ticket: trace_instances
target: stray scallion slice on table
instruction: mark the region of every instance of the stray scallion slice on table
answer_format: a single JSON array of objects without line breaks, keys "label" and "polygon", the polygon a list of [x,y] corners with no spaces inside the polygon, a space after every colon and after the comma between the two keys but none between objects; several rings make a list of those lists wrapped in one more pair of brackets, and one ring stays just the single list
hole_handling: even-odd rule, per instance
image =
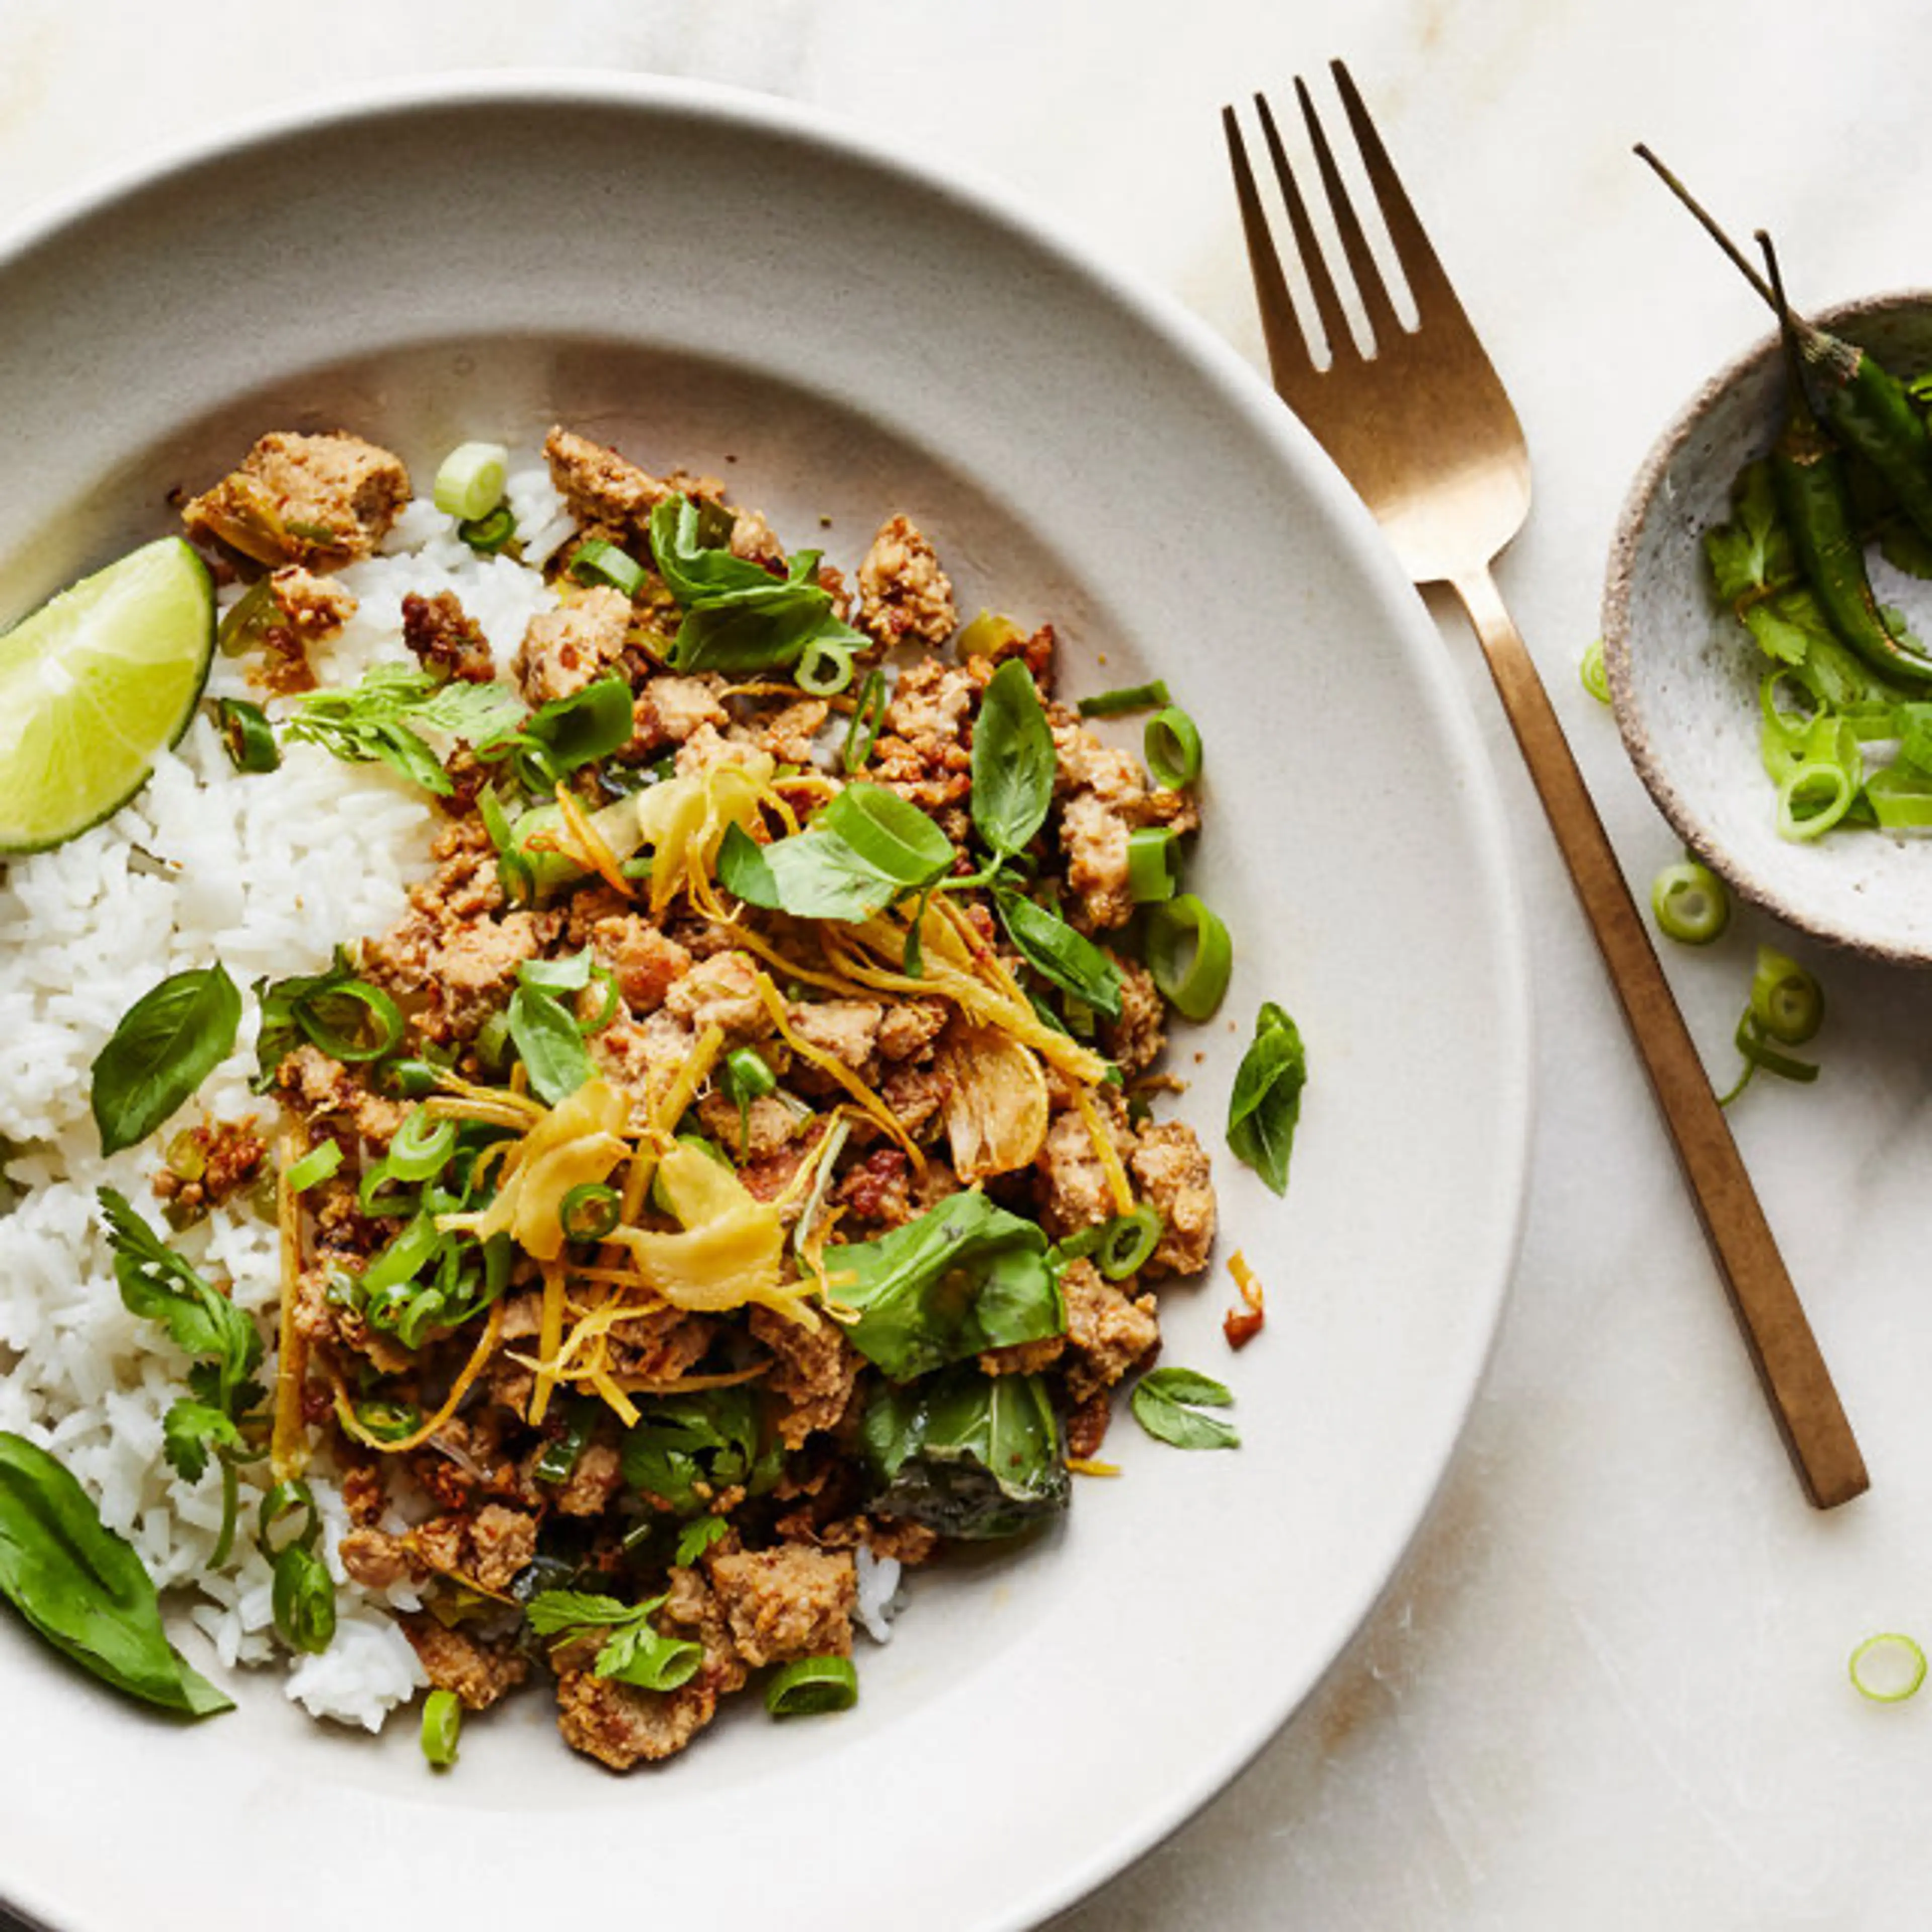
[{"label": "stray scallion slice on table", "polygon": [[1848,1674],[1853,1685],[1867,1700],[1876,1703],[1900,1703],[1911,1698],[1920,1690],[1928,1675],[1928,1660],[1923,1648],[1910,1636],[1895,1632],[1882,1632],[1866,1638],[1854,1648],[1848,1660]]},{"label": "stray scallion slice on table", "polygon": [[1730,893],[1716,875],[1699,862],[1688,859],[1661,868],[1652,882],[1651,900],[1653,914],[1660,928],[1666,936],[1682,944],[1701,946],[1713,943],[1727,928],[1730,914]]},{"label": "stray scallion slice on table", "polygon": [[418,1740],[424,1757],[432,1768],[440,1771],[452,1768],[458,1760],[464,1707],[453,1690],[439,1687],[430,1690],[424,1700]]},{"label": "stray scallion slice on table", "polygon": [[1580,665],[1579,677],[1585,689],[1600,703],[1607,705],[1612,702],[1605,661],[1603,639],[1598,638],[1586,649]]},{"label": "stray scallion slice on table", "polygon": [[844,1711],[855,1706],[858,1696],[857,1672],[849,1657],[828,1655],[796,1659],[779,1667],[766,1686],[766,1708],[772,1716],[781,1718]]}]

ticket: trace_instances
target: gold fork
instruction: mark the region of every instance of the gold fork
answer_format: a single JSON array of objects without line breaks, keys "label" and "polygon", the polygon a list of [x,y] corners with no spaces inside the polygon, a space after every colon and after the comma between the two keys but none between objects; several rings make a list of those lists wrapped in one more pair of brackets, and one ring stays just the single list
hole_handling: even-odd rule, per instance
[{"label": "gold fork", "polygon": [[1845,1502],[1869,1486],[1862,1456],[1810,1328],[1550,702],[1490,575],[1490,564],[1526,520],[1531,495],[1528,450],[1514,410],[1425,236],[1345,67],[1331,68],[1363,164],[1418,312],[1417,326],[1403,327],[1378,270],[1305,84],[1294,83],[1342,249],[1373,336],[1371,352],[1360,352],[1267,100],[1256,95],[1259,123],[1331,358],[1322,370],[1304,339],[1233,108],[1222,114],[1275,386],[1374,513],[1414,582],[1450,585],[1466,610],[1628,1022],[1762,1382],[1809,1498],[1820,1508]]}]

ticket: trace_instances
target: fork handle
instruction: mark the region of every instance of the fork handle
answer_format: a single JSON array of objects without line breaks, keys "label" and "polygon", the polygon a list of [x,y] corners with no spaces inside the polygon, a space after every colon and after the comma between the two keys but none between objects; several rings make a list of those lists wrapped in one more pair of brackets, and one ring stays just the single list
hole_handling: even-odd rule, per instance
[{"label": "fork handle", "polygon": [[1869,1487],[1863,1459],[1808,1322],[1740,1156],[1546,692],[1488,571],[1481,568],[1451,580],[1480,639],[1498,693],[1600,948],[1686,1177],[1763,1388],[1810,1501],[1819,1508],[1834,1508]]}]

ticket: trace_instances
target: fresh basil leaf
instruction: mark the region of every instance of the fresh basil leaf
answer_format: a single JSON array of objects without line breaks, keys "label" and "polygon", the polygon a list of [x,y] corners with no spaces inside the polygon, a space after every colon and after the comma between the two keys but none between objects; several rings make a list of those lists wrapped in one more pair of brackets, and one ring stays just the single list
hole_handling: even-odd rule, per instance
[{"label": "fresh basil leaf", "polygon": [[1010,857],[1019,854],[1040,830],[1052,803],[1057,760],[1051,730],[1030,674],[1022,661],[1010,658],[999,666],[985,689],[974,728],[971,758],[971,816],[981,838],[995,856]]},{"label": "fresh basil leaf", "polygon": [[519,978],[523,984],[551,992],[574,992],[583,991],[590,986],[593,962],[592,950],[587,945],[575,953],[556,959],[534,959],[523,962],[519,968]]},{"label": "fresh basil leaf", "polygon": [[727,827],[717,855],[716,869],[720,883],[740,899],[769,910],[782,910],[782,904],[778,886],[767,862],[766,850],[734,822]]},{"label": "fresh basil leaf", "polygon": [[928,885],[951,866],[956,855],[952,843],[923,812],[884,787],[855,782],[834,797],[803,831],[762,848],[734,826],[720,845],[718,878],[740,898],[798,916],[856,922],[874,916],[902,894]]},{"label": "fresh basil leaf", "polygon": [[506,1014],[509,1035],[528,1071],[532,1088],[547,1106],[555,1107],[591,1078],[592,1064],[574,1016],[555,994],[525,981],[513,991]]},{"label": "fresh basil leaf", "polygon": [[950,840],[923,811],[886,787],[856,781],[848,784],[824,806],[813,821],[813,828],[842,839],[860,858],[883,876],[908,889],[917,888],[940,875],[952,865],[956,854]]},{"label": "fresh basil leaf", "polygon": [[91,1673],[126,1694],[164,1708],[200,1718],[232,1708],[232,1702],[187,1664],[167,1642],[154,1584],[130,1546],[106,1526],[81,1486],[56,1458],[17,1434],[0,1430],[0,1592],[41,1636]]},{"label": "fresh basil leaf", "polygon": [[232,1048],[241,1015],[240,992],[224,969],[219,964],[171,975],[144,994],[126,1012],[93,1064],[90,1098],[104,1156],[137,1144],[172,1115]]},{"label": "fresh basil leaf", "polygon": [[532,741],[543,749],[560,776],[610,755],[628,742],[635,732],[634,700],[629,684],[622,676],[610,675],[597,680],[581,690],[544,705],[530,717],[516,736],[518,740]]},{"label": "fresh basil leaf", "polygon": [[1058,1422],[1042,1378],[1035,1375],[985,1376],[963,1364],[938,1376],[898,1388],[884,1387],[872,1400],[861,1418],[861,1444],[879,1491],[866,1505],[870,1514],[916,1520],[956,1539],[976,1540],[1012,1536],[1066,1508],[1070,1489]]},{"label": "fresh basil leaf", "polygon": [[671,667],[680,672],[738,672],[781,667],[796,662],[814,641],[862,649],[871,641],[835,616],[830,593],[815,584],[789,583],[767,578],[764,590],[738,594],[728,602],[699,604],[686,611],[668,656]]},{"label": "fresh basil leaf", "polygon": [[686,614],[668,656],[675,670],[736,671],[776,667],[796,661],[814,640],[862,648],[871,641],[836,616],[830,594],[816,582],[818,552],[800,552],[782,579],[723,548],[729,525],[707,532],[700,506],[686,496],[670,496],[654,506],[650,518],[651,544],[659,574]]},{"label": "fresh basil leaf", "polygon": [[1121,1010],[1121,979],[1119,970],[1106,953],[1053,913],[1014,890],[996,887],[993,896],[1003,926],[1020,954],[1050,982],[1111,1018],[1118,1018]]},{"label": "fresh basil leaf", "polygon": [[741,1483],[754,1494],[769,1489],[781,1472],[782,1445],[764,1424],[758,1398],[744,1388],[729,1388],[686,1396],[663,1397],[640,1403],[640,1420],[627,1431],[620,1449],[620,1468],[627,1483],[680,1515],[698,1515],[718,1490]]},{"label": "fresh basil leaf", "polygon": [[[635,1612],[637,1620],[610,1636],[598,1650],[593,1675],[659,1692],[676,1689],[694,1676],[704,1663],[704,1649],[700,1643],[662,1634]],[[638,1610],[646,1612],[662,1605],[664,1598]]]},{"label": "fresh basil leaf", "polygon": [[846,1244],[828,1250],[828,1267],[843,1279],[835,1292],[839,1301],[860,1313],[845,1332],[852,1346],[896,1381],[904,1381],[983,1351],[1062,1334],[1066,1318],[1056,1274],[1048,1262],[1046,1237],[1036,1224],[998,1207],[976,1190],[950,1196],[925,1214],[872,1242]]},{"label": "fresh basil leaf", "polygon": [[1256,1170],[1270,1190],[1280,1196],[1286,1192],[1290,1157],[1307,1075],[1304,1047],[1294,1022],[1281,1007],[1270,1001],[1259,1008],[1254,1036],[1238,1068],[1230,1100],[1227,1130],[1228,1144],[1238,1158]]},{"label": "fresh basil leaf", "polygon": [[766,587],[777,581],[761,566],[736,556],[728,548],[730,524],[720,518],[708,531],[700,504],[686,496],[672,494],[658,500],[650,514],[649,530],[654,563],[674,599],[683,608]]},{"label": "fresh basil leaf", "polygon": [[1154,1370],[1142,1377],[1134,1389],[1130,1405],[1136,1420],[1148,1434],[1171,1445],[1186,1450],[1238,1448],[1240,1438],[1232,1424],[1201,1412],[1204,1407],[1231,1407],[1234,1397],[1224,1385],[1192,1370],[1176,1366]]},{"label": "fresh basil leaf", "polygon": [[97,1193],[113,1252],[114,1273],[124,1305],[135,1316],[160,1322],[178,1347],[193,1357],[210,1358],[214,1380],[190,1381],[212,1406],[229,1410],[262,1355],[262,1338],[253,1320],[159,1239],[148,1224],[115,1189],[104,1186]]}]

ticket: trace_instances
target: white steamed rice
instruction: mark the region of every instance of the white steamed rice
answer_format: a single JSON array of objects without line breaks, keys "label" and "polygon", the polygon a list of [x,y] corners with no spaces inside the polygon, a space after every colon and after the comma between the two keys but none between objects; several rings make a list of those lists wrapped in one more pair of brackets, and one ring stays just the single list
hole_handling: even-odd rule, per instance
[{"label": "white steamed rice", "polygon": [[[219,959],[238,985],[325,969],[338,942],[382,932],[403,914],[407,886],[424,874],[438,813],[422,794],[377,765],[344,765],[315,746],[286,744],[277,772],[238,778],[207,718],[200,717],[136,800],[108,823],[56,850],[11,863],[0,886],[0,1137],[10,1144],[4,1174],[22,1198],[0,1220],[0,1422],[58,1454],[164,1587],[188,1585],[196,1593],[190,1615],[225,1666],[273,1659],[270,1568],[244,1532],[226,1573],[206,1571],[221,1514],[219,1473],[184,1483],[161,1457],[161,1417],[182,1390],[185,1361],[159,1328],[122,1307],[94,1202],[98,1186],[115,1186],[158,1225],[148,1184],[169,1132],[104,1160],[88,1106],[88,1069],[123,1012],[164,975]],[[350,682],[376,662],[409,660],[399,632],[402,596],[454,590],[506,664],[532,615],[556,602],[533,567],[472,554],[430,502],[406,508],[380,555],[339,574],[360,605],[340,639],[314,656],[322,682]],[[342,1574],[333,1551],[347,1520],[333,1487],[316,1482],[338,1595],[338,1631],[328,1652],[297,1664],[286,1687],[312,1714],[374,1728],[424,1682],[415,1654],[382,1606],[415,1607],[406,1583],[373,1598]],[[231,1281],[237,1304],[265,1312],[276,1300],[277,1232],[242,1196],[176,1241],[194,1264]],[[174,1124],[272,1115],[272,1103],[249,1092],[258,1015],[248,999],[236,1047]],[[538,564],[573,527],[540,463],[514,470],[509,490],[531,566]],[[238,668],[218,656],[208,694],[248,695]],[[265,1463],[242,1474],[243,1522],[248,1524],[268,1478]]]}]

